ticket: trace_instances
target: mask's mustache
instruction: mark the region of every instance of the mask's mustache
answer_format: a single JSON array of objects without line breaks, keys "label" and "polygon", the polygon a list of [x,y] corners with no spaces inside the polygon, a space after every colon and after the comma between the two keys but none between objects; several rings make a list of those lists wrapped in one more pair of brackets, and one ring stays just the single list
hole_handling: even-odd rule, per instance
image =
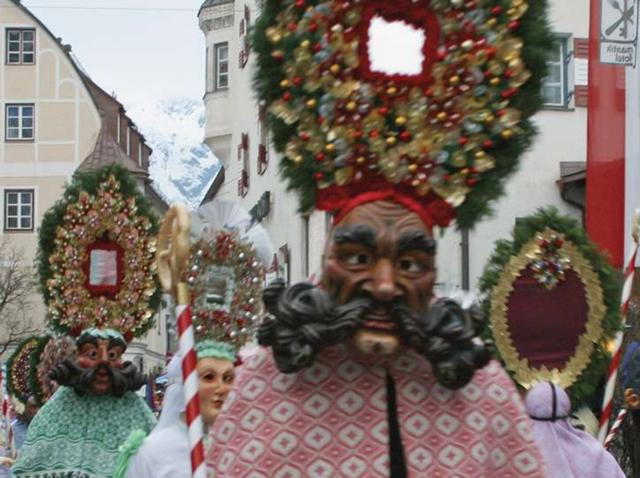
[{"label": "mask's mustache", "polygon": [[[338,307],[328,293],[307,283],[296,284],[287,289],[283,281],[277,280],[265,289],[263,297],[266,308],[271,315],[258,329],[258,340],[261,345],[272,347],[277,366],[284,373],[291,373],[312,365],[316,355],[324,348],[345,342],[362,326],[368,311],[378,305],[372,297],[358,297]],[[490,357],[489,345],[479,338],[479,334],[486,323],[478,306],[465,311],[455,300],[439,299],[423,314],[413,314],[406,304],[398,300],[387,307],[391,320],[398,325],[398,333],[406,343],[431,362],[435,376],[442,385],[453,389],[462,387],[470,381],[475,370],[486,365]]]},{"label": "mask's mustache", "polygon": [[326,292],[307,283],[299,283],[285,290],[284,282],[277,280],[265,289],[263,297],[267,309],[274,318],[265,321],[258,330],[258,342],[263,345],[272,347],[278,368],[284,373],[290,373],[312,365],[316,355],[324,348],[341,343],[347,340],[363,322],[363,314],[370,306],[372,302],[366,299],[358,299],[338,307]]},{"label": "mask's mustache", "polygon": [[138,371],[134,364],[130,362],[125,362],[120,370],[105,364],[102,364],[95,368],[83,368],[76,362],[70,359],[66,359],[49,372],[49,377],[60,385],[68,386],[74,388],[79,395],[90,393],[92,384],[96,379],[96,375],[99,371],[104,370],[108,372],[111,384],[110,394],[120,397],[124,395],[127,391],[138,391],[146,381],[145,375]]}]

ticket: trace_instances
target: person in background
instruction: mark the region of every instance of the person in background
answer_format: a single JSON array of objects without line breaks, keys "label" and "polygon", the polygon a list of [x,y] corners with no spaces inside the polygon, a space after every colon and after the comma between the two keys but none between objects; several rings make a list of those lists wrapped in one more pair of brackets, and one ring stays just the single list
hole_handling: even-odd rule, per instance
[{"label": "person in background", "polygon": [[12,446],[14,453],[14,458],[20,452],[26,438],[28,428],[34,416],[38,413],[39,409],[36,399],[32,396],[30,396],[27,401],[24,412],[22,414],[18,414],[15,419],[11,422]]}]

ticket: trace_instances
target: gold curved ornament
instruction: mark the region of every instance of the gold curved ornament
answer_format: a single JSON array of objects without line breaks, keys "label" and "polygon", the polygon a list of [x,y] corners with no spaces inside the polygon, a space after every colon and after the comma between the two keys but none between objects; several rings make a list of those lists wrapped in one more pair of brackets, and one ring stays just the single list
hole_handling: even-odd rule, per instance
[{"label": "gold curved ornament", "polygon": [[[574,244],[566,240],[562,234],[547,228],[524,245],[517,256],[512,256],[502,273],[492,295],[490,321],[496,346],[508,370],[512,371],[517,382],[527,390],[540,381],[551,381],[566,389],[575,383],[588,364],[596,343],[600,341],[603,335],[602,322],[606,309],[598,275],[589,262]],[[570,260],[571,266],[583,284],[588,306],[588,314],[584,333],[580,335],[576,349],[562,370],[555,368],[550,370],[544,366],[539,369],[532,367],[527,359],[520,356],[511,336],[507,319],[509,298],[513,290],[513,284],[520,275],[541,252],[540,243],[541,239],[551,240],[552,235],[564,239],[563,249]]]},{"label": "gold curved ornament", "polygon": [[189,303],[189,296],[184,279],[188,265],[190,253],[190,237],[191,219],[189,211],[184,205],[176,203],[172,205],[165,215],[158,234],[156,256],[158,278],[165,292],[171,293],[176,299],[177,303],[183,305]]}]

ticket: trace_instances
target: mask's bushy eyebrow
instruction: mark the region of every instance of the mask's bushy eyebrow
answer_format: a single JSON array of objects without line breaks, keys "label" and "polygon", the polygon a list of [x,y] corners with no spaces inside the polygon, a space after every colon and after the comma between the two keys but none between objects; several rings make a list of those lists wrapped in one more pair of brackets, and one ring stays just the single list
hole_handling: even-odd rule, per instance
[{"label": "mask's bushy eyebrow", "polygon": [[121,340],[117,338],[110,338],[109,341],[108,348],[110,349],[114,347],[118,346],[124,349],[126,349],[126,343]]},{"label": "mask's bushy eyebrow", "polygon": [[398,255],[412,250],[416,250],[425,252],[432,255],[436,254],[436,240],[424,232],[422,231],[417,230],[413,231],[409,231],[402,234],[398,240]]},{"label": "mask's bushy eyebrow", "polygon": [[337,244],[343,244],[348,243],[361,244],[373,249],[376,247],[376,235],[374,230],[368,226],[364,225],[354,225],[352,226],[342,226],[337,228],[334,234],[334,242]]}]

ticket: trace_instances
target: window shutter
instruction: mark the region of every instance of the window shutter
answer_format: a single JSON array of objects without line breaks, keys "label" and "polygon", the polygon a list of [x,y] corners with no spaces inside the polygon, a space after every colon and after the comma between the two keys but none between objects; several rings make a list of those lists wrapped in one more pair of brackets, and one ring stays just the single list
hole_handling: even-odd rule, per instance
[{"label": "window shutter", "polygon": [[[585,69],[585,62],[588,69],[589,53],[589,42],[588,38],[574,38],[574,52],[576,68],[576,73],[579,68]],[[575,107],[588,107],[588,85],[578,83],[575,86],[574,95]],[[578,75],[576,74],[576,80],[579,80]]]},{"label": "window shutter", "polygon": [[245,21],[246,20],[242,19],[239,24],[239,34],[241,38],[245,33]]}]

